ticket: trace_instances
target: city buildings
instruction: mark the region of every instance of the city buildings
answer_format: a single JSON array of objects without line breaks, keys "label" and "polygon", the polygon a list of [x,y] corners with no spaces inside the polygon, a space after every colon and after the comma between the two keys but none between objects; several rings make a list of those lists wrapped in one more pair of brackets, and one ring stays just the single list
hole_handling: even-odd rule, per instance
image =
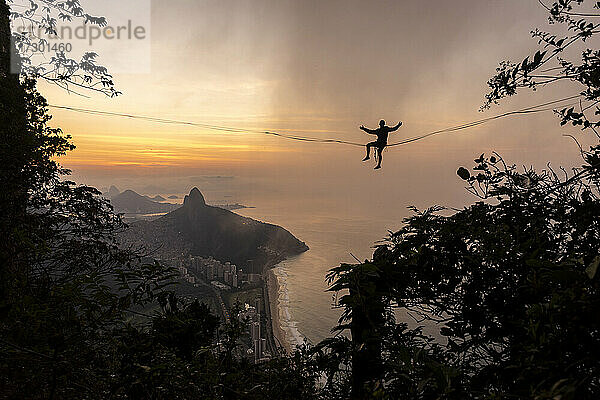
[{"label": "city buildings", "polygon": [[207,282],[216,281],[220,282],[232,288],[238,288],[242,280],[241,277],[242,272],[236,265],[229,262],[223,263],[211,257],[191,257],[188,264],[190,270],[201,279]]},{"label": "city buildings", "polygon": [[[200,281],[210,284],[219,291],[226,291],[238,288],[245,282],[253,285],[262,283],[262,275],[252,273],[246,274],[232,262],[222,262],[211,257],[201,257],[193,256],[187,258],[171,260],[183,279],[196,285]],[[266,332],[261,332],[261,327],[264,322],[261,318],[264,307],[262,298],[256,298],[251,301],[252,305],[245,303],[244,308],[238,315],[239,319],[248,323],[249,345],[247,349],[248,355],[252,357],[254,362],[258,363],[270,357],[267,347],[267,341],[264,337]]]},{"label": "city buildings", "polygon": [[[257,363],[269,357],[270,356],[267,351],[267,343],[261,331],[261,315],[258,308],[250,305],[246,303],[243,310],[239,313],[238,318],[247,321],[249,325],[249,332],[252,345],[254,360]],[[257,299],[257,305],[260,300]]]}]

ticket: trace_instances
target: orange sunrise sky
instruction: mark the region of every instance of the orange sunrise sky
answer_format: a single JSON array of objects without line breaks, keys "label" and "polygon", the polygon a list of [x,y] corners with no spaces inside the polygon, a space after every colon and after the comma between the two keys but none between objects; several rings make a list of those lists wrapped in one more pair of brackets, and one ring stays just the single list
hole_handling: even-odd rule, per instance
[{"label": "orange sunrise sky", "polygon": [[[51,104],[134,114],[249,129],[270,130],[365,143],[372,139],[357,128],[362,124],[373,128],[382,117],[391,125],[401,120],[404,124],[389,142],[570,95],[577,89],[569,84],[522,94],[484,112],[477,111],[484,101],[487,81],[502,59],[519,61],[537,47],[529,32],[536,27],[549,29],[544,11],[536,0],[474,0],[419,2],[387,1],[174,1],[152,1],[151,50],[151,73],[115,74],[115,82],[122,95],[112,99],[92,93],[87,99],[44,84],[39,88]],[[456,133],[442,135],[386,150],[383,169],[378,174],[361,162],[364,149],[342,145],[305,143],[254,133],[230,133],[189,126],[160,124],[124,118],[88,115],[53,109],[53,123],[72,135],[77,149],[62,160],[78,181],[105,187],[114,183],[144,191],[158,183],[183,192],[189,189],[187,181],[177,186],[173,180],[193,176],[226,175],[281,182],[307,190],[318,186],[332,191],[358,185],[358,190],[389,190],[390,182],[423,198],[444,190],[452,202],[462,197],[462,187],[455,174],[457,166],[470,164],[482,152],[498,151],[510,162],[543,166],[547,161],[566,166],[578,164],[578,154],[572,141],[561,134],[578,130],[561,130],[551,112],[508,118]],[[99,62],[111,67],[110,54],[100,54]],[[101,4],[95,4],[94,12],[102,14]]]}]

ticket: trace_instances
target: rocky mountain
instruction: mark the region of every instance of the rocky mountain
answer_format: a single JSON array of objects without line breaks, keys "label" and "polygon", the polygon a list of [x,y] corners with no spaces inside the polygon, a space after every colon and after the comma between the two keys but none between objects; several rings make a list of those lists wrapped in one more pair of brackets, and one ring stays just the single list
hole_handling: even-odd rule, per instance
[{"label": "rocky mountain", "polygon": [[140,214],[166,213],[174,210],[181,206],[178,204],[160,203],[152,200],[146,196],[143,196],[131,190],[125,190],[125,191],[117,195],[111,199],[111,203],[115,209],[115,211],[119,213]]},{"label": "rocky mountain", "polygon": [[155,250],[155,256],[167,258],[185,255],[211,256],[222,261],[230,261],[250,272],[260,273],[266,267],[271,266],[290,256],[299,254],[309,249],[305,243],[300,241],[284,228],[238,215],[230,211],[207,205],[203,196],[195,187],[185,198],[182,207],[152,221],[138,221],[131,224],[123,239],[127,244],[142,245],[149,250]]},{"label": "rocky mountain", "polygon": [[163,197],[159,195],[157,195],[151,198],[150,199],[154,201],[161,202],[166,201],[167,200]]},{"label": "rocky mountain", "polygon": [[116,186],[112,185],[111,185],[107,193],[106,194],[109,199],[114,197],[120,194],[120,192],[118,188]]}]

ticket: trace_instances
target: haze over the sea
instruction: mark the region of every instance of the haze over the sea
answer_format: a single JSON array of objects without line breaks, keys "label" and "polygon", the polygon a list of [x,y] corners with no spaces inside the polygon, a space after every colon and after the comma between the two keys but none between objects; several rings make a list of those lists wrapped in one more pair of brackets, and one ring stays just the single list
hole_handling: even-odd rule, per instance
[{"label": "haze over the sea", "polygon": [[[487,89],[486,82],[502,59],[521,60],[535,44],[528,33],[537,26],[551,30],[537,1],[507,0],[502,2],[473,0],[425,2],[371,1],[212,1],[194,2],[178,0],[152,3],[152,73],[114,76],[122,96],[112,99],[100,97],[82,98],[46,85],[41,88],[49,103],[252,129],[269,130],[365,143],[373,139],[357,128],[360,124],[373,128],[383,117],[391,126],[400,120],[405,124],[389,138],[393,141],[574,94],[575,89],[568,83],[507,99],[483,113],[479,112]],[[351,250],[367,258],[373,242],[399,226],[410,204],[421,208],[436,204],[459,208],[471,200],[455,172],[460,165],[471,166],[473,159],[483,152],[498,151],[508,162],[543,167],[547,161],[567,167],[580,164],[576,146],[561,134],[577,132],[577,128],[560,128],[550,112],[502,119],[472,128],[385,150],[382,170],[373,171],[374,164],[361,162],[364,150],[359,147],[301,142],[255,133],[232,133],[121,118],[94,116],[53,109],[53,123],[73,135],[77,150],[61,161],[74,172],[74,180],[104,188],[113,184],[145,194],[182,194],[197,185],[212,203],[241,203],[258,208],[241,212],[285,226],[311,247],[310,238],[339,247],[328,254],[347,262]],[[342,251],[334,232],[363,227]],[[318,280],[336,259],[326,259]],[[99,60],[110,67],[110,57]]]}]

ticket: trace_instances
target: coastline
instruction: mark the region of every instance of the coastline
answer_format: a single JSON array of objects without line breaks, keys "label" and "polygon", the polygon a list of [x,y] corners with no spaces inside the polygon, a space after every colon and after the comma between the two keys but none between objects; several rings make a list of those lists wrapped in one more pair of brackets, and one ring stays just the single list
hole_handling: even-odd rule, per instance
[{"label": "coastline", "polygon": [[267,281],[266,287],[268,292],[271,321],[271,327],[273,335],[278,345],[279,345],[284,349],[287,354],[291,354],[292,350],[289,342],[284,331],[281,326],[279,313],[280,309],[279,302],[279,286],[277,278],[274,271],[274,267],[267,269],[266,275]]}]

